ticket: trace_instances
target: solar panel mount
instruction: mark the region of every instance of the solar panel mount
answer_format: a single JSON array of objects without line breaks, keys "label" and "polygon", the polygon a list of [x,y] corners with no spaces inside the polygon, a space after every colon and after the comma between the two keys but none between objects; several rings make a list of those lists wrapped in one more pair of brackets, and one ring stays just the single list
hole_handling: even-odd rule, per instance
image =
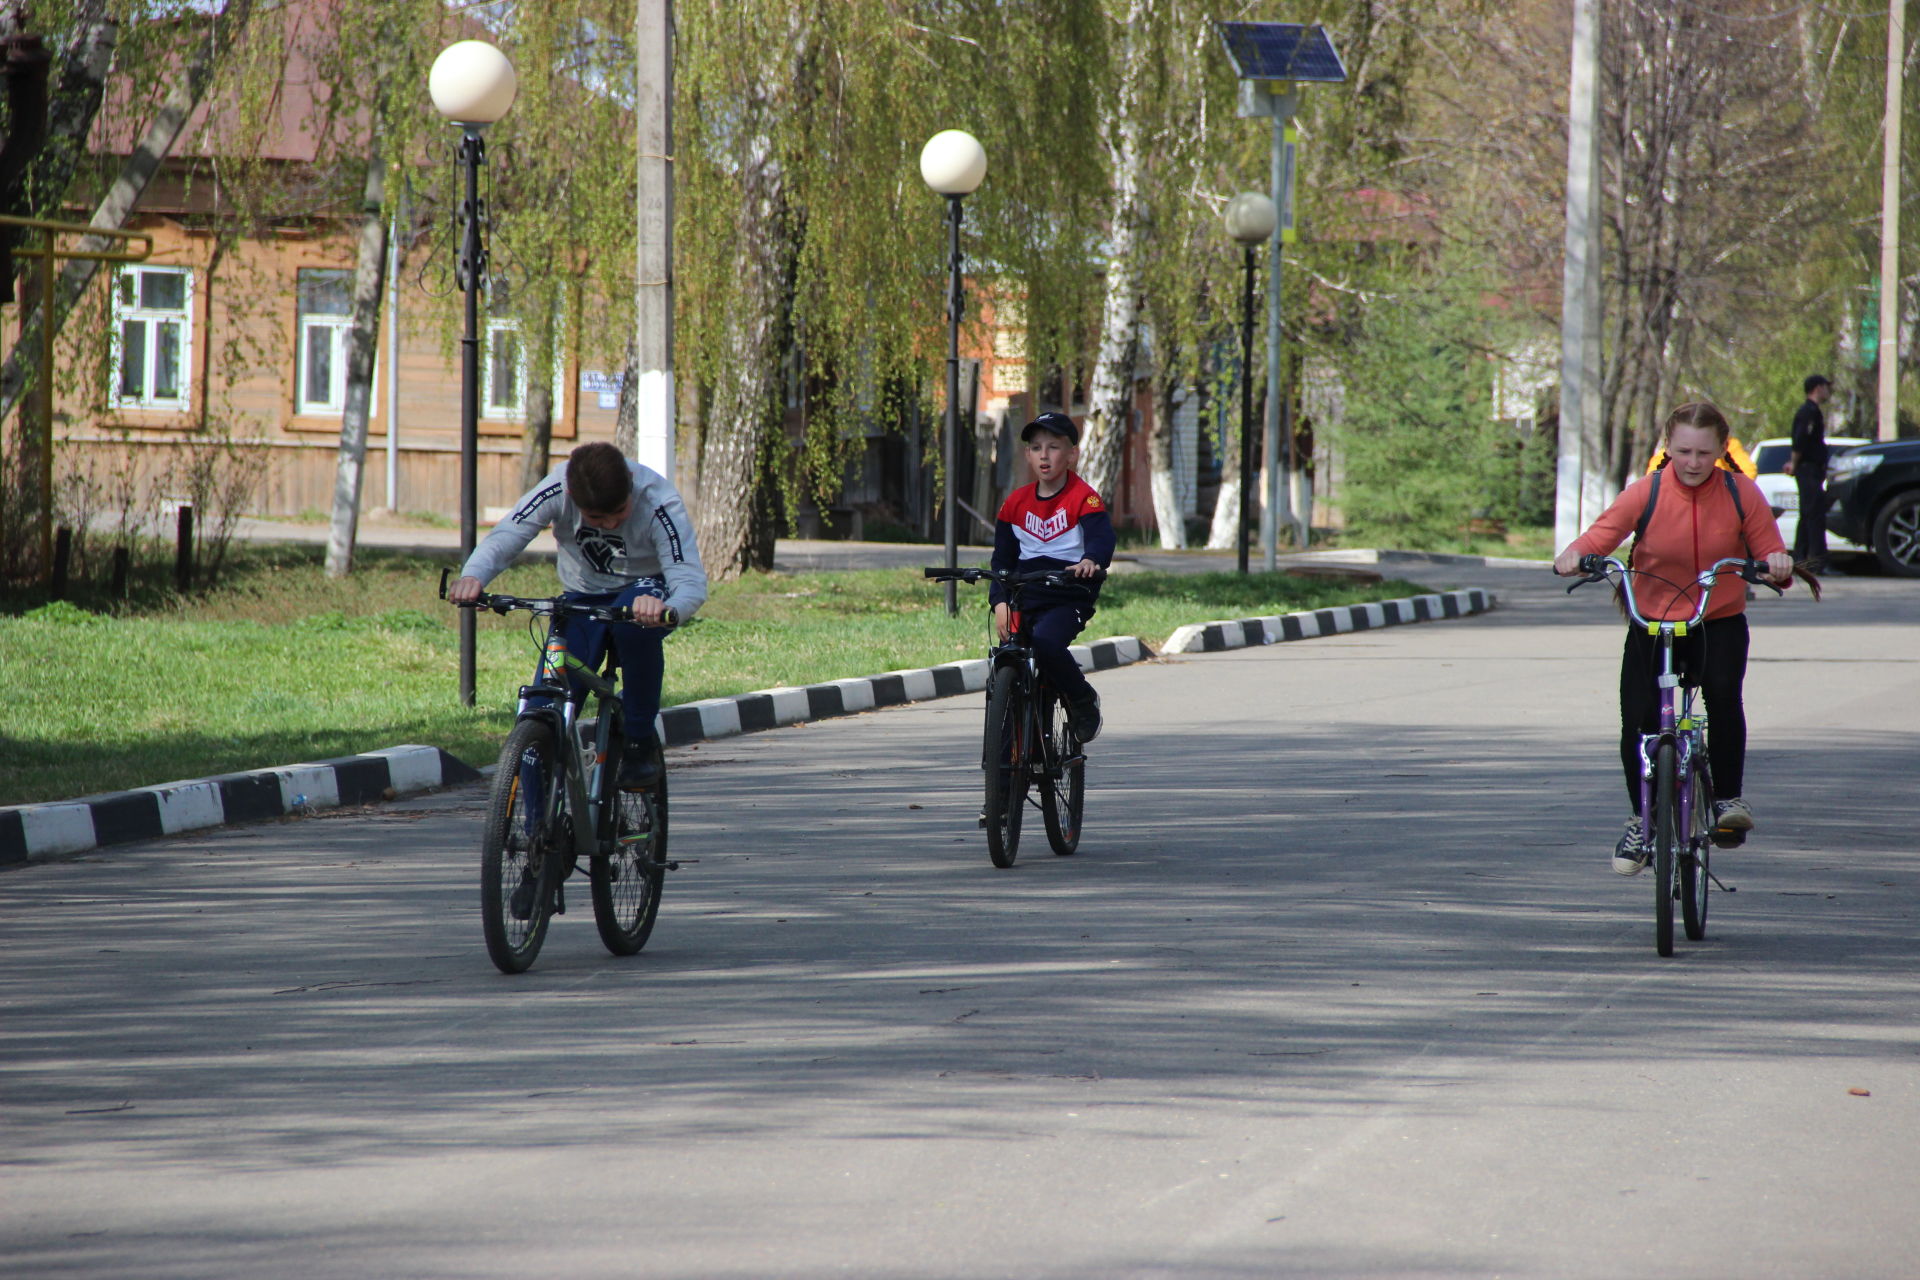
[{"label": "solar panel mount", "polygon": [[1217,24],[1224,48],[1240,79],[1276,82],[1339,83],[1347,81],[1346,69],[1324,28],[1316,25],[1277,23],[1225,22]]}]

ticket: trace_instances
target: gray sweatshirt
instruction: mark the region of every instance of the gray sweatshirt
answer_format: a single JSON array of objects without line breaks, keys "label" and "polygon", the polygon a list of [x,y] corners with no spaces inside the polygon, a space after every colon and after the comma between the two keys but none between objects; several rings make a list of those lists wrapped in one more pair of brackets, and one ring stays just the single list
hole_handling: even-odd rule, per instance
[{"label": "gray sweatshirt", "polygon": [[662,578],[666,585],[666,602],[683,620],[690,619],[707,597],[707,580],[682,499],[670,483],[658,473],[628,459],[635,491],[627,519],[617,529],[603,530],[586,525],[566,489],[564,463],[528,492],[476,547],[461,572],[486,583],[508,567],[542,529],[551,526],[558,546],[557,573],[566,590],[587,593],[616,593],[641,578]]}]

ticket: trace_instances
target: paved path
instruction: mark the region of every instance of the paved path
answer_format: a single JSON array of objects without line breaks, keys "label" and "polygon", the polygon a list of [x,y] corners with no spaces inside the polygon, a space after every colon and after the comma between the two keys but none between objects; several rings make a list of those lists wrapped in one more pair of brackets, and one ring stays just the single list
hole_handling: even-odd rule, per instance
[{"label": "paved path", "polygon": [[1148,664],[1102,675],[1110,731],[1097,743],[1085,851],[1066,860],[1029,846],[1012,872],[993,871],[975,827],[978,706],[961,699],[756,735],[674,754],[676,872],[652,944],[629,962],[604,955],[584,914],[560,920],[535,971],[514,980],[493,973],[479,944],[473,887],[480,793],[464,790],[354,814],[177,838],[0,875],[0,1237],[10,1274],[40,1277],[1221,1277],[1906,1277],[1920,1248],[1920,1057],[1912,782],[1920,719],[1920,651],[1911,584],[1847,579],[1826,604],[1759,602],[1751,698],[1757,839],[1716,864],[1738,893],[1715,896],[1709,941],[1653,956],[1647,881],[1613,877],[1604,856],[1622,814],[1610,711],[1620,633],[1602,598],[1563,600],[1540,575],[1516,571],[1500,611],[1482,618]]}]

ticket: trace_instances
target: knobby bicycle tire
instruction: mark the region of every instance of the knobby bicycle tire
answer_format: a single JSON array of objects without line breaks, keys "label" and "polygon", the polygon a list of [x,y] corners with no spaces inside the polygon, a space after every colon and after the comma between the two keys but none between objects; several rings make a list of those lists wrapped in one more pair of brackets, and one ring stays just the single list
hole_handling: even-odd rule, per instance
[{"label": "knobby bicycle tire", "polygon": [[1681,855],[1678,888],[1686,937],[1695,942],[1705,937],[1710,888],[1709,855],[1715,823],[1713,792],[1707,766],[1697,754],[1691,766],[1692,779],[1690,812],[1688,816],[1686,845]]},{"label": "knobby bicycle tire", "polygon": [[1678,812],[1676,748],[1671,741],[1663,741],[1657,748],[1655,763],[1654,886],[1657,953],[1663,957],[1672,956],[1674,903],[1676,895],[1676,846],[1683,837],[1686,816]]},{"label": "knobby bicycle tire", "polygon": [[621,791],[609,786],[609,803],[612,807],[608,851],[589,859],[590,888],[596,924],[603,943],[614,956],[634,955],[644,946],[655,923],[666,871],[668,822],[667,779],[662,750],[656,745],[656,763],[661,770],[655,786],[643,791]]},{"label": "knobby bicycle tire", "polygon": [[1027,787],[1027,694],[1016,668],[1005,664],[994,671],[990,685],[983,739],[984,809],[990,859],[995,867],[1006,869],[1015,865]]},{"label": "knobby bicycle tire", "polygon": [[[572,858],[571,818],[567,810],[563,770],[552,729],[544,720],[528,719],[516,723],[504,744],[490,789],[482,843],[481,898],[483,931],[489,958],[503,973],[521,973],[531,966],[544,941],[552,912],[556,879],[563,860]],[[515,915],[516,895],[526,916]]]},{"label": "knobby bicycle tire", "polygon": [[1066,704],[1056,695],[1049,694],[1044,709],[1043,729],[1055,766],[1041,782],[1042,810],[1049,843],[1056,855],[1067,856],[1077,851],[1083,820],[1085,784],[1082,750],[1069,727]]}]

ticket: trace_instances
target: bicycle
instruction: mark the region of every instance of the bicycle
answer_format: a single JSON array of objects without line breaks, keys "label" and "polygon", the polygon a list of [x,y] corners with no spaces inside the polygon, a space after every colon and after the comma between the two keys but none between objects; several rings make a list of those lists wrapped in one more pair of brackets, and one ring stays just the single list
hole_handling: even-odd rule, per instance
[{"label": "bicycle", "polygon": [[1007,585],[1014,620],[1013,635],[1004,641],[991,636],[982,759],[985,801],[980,823],[986,830],[990,858],[995,868],[1008,869],[1014,865],[1029,791],[1036,788],[1049,843],[1057,856],[1074,854],[1081,836],[1085,791],[1085,751],[1072,730],[1064,698],[1047,684],[1039,669],[1021,608],[1022,589],[1041,584],[1057,587],[1083,586],[1106,575],[1083,580],[1065,570],[1030,571],[929,567],[923,571],[930,580],[967,582],[994,581]]},{"label": "bicycle", "polygon": [[1733,891],[1710,874],[1710,848],[1734,848],[1744,841],[1745,831],[1718,828],[1707,750],[1708,724],[1696,674],[1685,678],[1675,670],[1674,643],[1703,623],[1713,587],[1722,569],[1737,567],[1742,580],[1775,589],[1763,561],[1734,557],[1719,560],[1695,577],[1700,601],[1691,619],[1649,622],[1639,611],[1632,584],[1633,577],[1651,577],[1678,592],[1686,589],[1608,556],[1586,555],[1578,563],[1584,576],[1567,587],[1568,594],[1589,582],[1616,580],[1625,609],[1634,624],[1656,639],[1660,719],[1658,731],[1641,735],[1641,854],[1654,865],[1656,952],[1664,958],[1673,954],[1674,902],[1680,902],[1684,933],[1690,941],[1704,940],[1710,885]]},{"label": "bicycle", "polygon": [[[516,720],[503,746],[489,792],[482,841],[481,898],[483,931],[489,958],[504,973],[521,973],[531,966],[543,944],[551,918],[566,911],[563,885],[585,857],[596,925],[603,943],[613,955],[632,956],[644,946],[655,923],[665,872],[679,867],[667,859],[668,793],[663,755],[657,755],[658,781],[648,790],[623,792],[614,783],[625,738],[612,644],[607,645],[604,677],[568,651],[560,620],[571,617],[610,623],[633,622],[625,610],[573,601],[486,593],[458,607],[530,613],[530,632],[543,617],[547,626],[532,684],[520,687]],[[577,701],[568,693],[568,672],[596,699],[594,717],[580,717],[585,694]],[[449,571],[443,570],[440,593],[444,600]],[[669,610],[662,625],[677,622]]]}]

